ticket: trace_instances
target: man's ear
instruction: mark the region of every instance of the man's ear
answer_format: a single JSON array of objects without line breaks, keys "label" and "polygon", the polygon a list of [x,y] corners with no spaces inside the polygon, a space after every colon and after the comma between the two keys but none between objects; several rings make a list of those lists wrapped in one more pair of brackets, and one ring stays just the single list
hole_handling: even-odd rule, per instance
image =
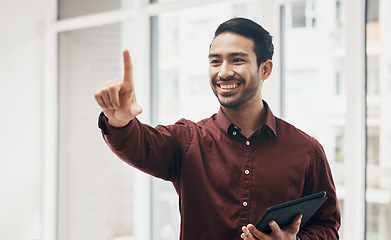
[{"label": "man's ear", "polygon": [[260,68],[261,80],[266,80],[271,74],[273,68],[273,64],[272,60],[269,59],[265,61],[266,62],[261,63]]}]

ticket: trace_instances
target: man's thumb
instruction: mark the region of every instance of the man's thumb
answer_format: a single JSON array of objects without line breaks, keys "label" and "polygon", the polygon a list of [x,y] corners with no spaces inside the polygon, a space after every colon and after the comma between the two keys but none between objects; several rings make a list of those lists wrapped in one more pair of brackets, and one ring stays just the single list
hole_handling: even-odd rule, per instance
[{"label": "man's thumb", "polygon": [[142,113],[143,110],[141,106],[136,103],[134,103],[131,108],[131,114],[134,116],[136,116]]}]

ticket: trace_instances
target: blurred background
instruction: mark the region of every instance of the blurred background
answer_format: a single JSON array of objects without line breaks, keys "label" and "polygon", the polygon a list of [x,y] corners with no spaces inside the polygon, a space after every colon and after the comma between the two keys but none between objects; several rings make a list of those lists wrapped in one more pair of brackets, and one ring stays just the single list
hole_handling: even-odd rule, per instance
[{"label": "blurred background", "polygon": [[178,239],[179,225],[178,198],[171,184],[148,176],[133,169],[116,158],[103,142],[96,122],[100,111],[92,96],[99,84],[122,76],[122,49],[129,49],[132,55],[137,98],[144,111],[139,119],[152,125],[172,123],[183,117],[198,121],[218,111],[219,106],[208,84],[208,48],[215,30],[220,23],[233,17],[248,17],[264,26],[274,38],[275,50],[273,74],[263,86],[263,95],[275,114],[317,138],[325,148],[333,173],[342,214],[341,240],[391,240],[391,46],[391,0],[135,0],[0,0],[0,101],[1,105],[0,172],[0,239],[19,240],[130,240],[138,239],[169,240]]}]

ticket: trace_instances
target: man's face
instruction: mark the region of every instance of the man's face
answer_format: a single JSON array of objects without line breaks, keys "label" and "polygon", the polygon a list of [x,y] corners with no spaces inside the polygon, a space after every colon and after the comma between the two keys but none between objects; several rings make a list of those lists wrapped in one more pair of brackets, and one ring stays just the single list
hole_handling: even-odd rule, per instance
[{"label": "man's face", "polygon": [[254,51],[254,43],[252,39],[245,37],[241,35],[229,32],[225,32],[217,36],[214,40],[210,48],[209,57],[209,71],[210,83],[213,91],[222,106],[228,108],[236,108],[245,106],[254,102],[261,103],[261,93],[262,79],[262,64],[258,69],[256,55]]}]

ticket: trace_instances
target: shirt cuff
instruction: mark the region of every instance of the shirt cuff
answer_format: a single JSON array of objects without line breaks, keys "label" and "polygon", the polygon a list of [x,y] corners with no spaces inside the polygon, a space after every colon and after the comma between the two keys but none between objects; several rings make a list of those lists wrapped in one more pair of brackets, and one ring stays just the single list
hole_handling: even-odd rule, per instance
[{"label": "shirt cuff", "polygon": [[128,127],[132,121],[132,120],[126,125],[122,127],[115,127],[110,125],[108,119],[104,114],[102,111],[101,114],[99,116],[98,123],[98,127],[102,130],[104,134],[106,134],[110,131],[120,130]]},{"label": "shirt cuff", "polygon": [[108,123],[108,119],[102,112],[99,117],[99,120],[98,125],[101,130],[103,134],[103,136],[106,142],[108,141],[112,145],[122,144],[122,141],[130,135],[133,131],[134,126],[133,126],[135,122],[137,122],[136,118],[130,121],[126,126],[117,128],[112,126]]},{"label": "shirt cuff", "polygon": [[300,237],[296,236],[296,238],[297,240],[301,240]]}]

